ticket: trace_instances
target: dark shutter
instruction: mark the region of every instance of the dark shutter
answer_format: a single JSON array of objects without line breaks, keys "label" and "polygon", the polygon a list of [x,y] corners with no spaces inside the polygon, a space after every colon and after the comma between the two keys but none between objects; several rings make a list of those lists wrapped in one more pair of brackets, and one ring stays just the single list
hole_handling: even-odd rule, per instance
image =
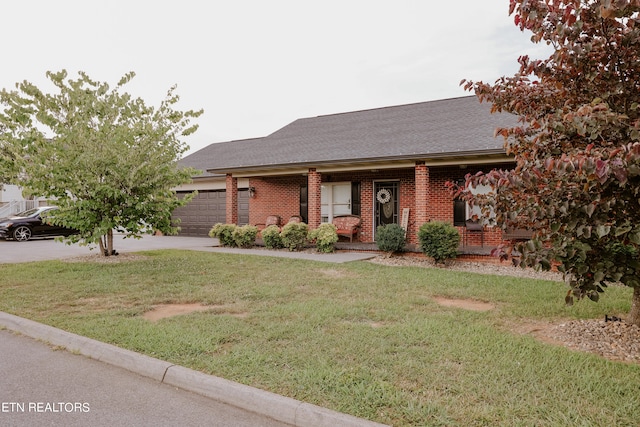
[{"label": "dark shutter", "polygon": [[300,216],[301,216],[304,223],[308,223],[308,188],[307,184],[303,184],[300,188]]},{"label": "dark shutter", "polygon": [[352,182],[351,187],[351,214],[361,216],[361,186],[360,182]]},{"label": "dark shutter", "polygon": [[[459,199],[453,199],[453,206],[454,216],[453,220],[454,222],[454,226],[466,226],[466,201]],[[464,186],[466,180],[462,179],[457,179],[455,183],[459,186]]]},{"label": "dark shutter", "polygon": [[454,226],[465,226],[466,218],[466,202],[463,200],[457,199],[453,201],[454,205]]}]

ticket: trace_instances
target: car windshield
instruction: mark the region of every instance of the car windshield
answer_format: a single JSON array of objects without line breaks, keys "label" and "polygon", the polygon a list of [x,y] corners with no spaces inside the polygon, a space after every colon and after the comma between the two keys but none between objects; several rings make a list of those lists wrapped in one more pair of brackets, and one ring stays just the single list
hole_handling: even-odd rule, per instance
[{"label": "car windshield", "polygon": [[49,209],[38,208],[34,208],[29,210],[21,212],[15,215],[15,217],[18,217],[27,218],[36,216],[48,210]]}]

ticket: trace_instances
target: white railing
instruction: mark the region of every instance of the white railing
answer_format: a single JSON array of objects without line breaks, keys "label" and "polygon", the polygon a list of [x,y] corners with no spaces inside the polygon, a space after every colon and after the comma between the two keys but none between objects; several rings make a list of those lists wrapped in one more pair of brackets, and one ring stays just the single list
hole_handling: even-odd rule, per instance
[{"label": "white railing", "polygon": [[17,213],[30,209],[34,208],[38,206],[40,202],[37,200],[13,200],[4,205],[0,206],[0,218],[8,217]]}]

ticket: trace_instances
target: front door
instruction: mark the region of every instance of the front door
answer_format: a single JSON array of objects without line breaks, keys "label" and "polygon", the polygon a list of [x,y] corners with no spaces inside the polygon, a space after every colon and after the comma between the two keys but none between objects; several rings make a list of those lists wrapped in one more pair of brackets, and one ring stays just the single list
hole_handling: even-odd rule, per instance
[{"label": "front door", "polygon": [[399,182],[375,182],[375,196],[374,200],[375,208],[375,229],[379,226],[390,224],[399,224],[398,194]]}]

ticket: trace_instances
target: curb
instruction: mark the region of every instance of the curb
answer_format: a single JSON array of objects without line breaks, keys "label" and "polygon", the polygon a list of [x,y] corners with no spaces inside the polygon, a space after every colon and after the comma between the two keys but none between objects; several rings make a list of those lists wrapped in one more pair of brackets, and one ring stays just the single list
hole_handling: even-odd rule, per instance
[{"label": "curb", "polygon": [[79,354],[153,379],[161,383],[180,388],[250,412],[256,413],[293,426],[316,427],[380,427],[384,425],[314,405],[249,386],[206,374],[105,343],[65,331],[0,311],[0,326],[7,329],[56,346],[64,347],[67,351]]}]

